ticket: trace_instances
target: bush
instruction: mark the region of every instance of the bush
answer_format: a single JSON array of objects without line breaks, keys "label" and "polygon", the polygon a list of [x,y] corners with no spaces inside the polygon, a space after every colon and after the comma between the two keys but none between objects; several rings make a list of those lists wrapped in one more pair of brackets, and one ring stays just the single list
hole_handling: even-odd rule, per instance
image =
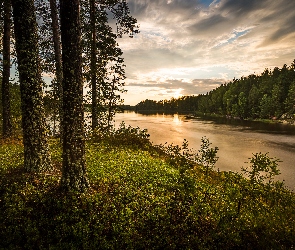
[{"label": "bush", "polygon": [[[86,157],[91,188],[84,194],[62,192],[59,188],[60,171],[55,171],[37,175],[25,173],[22,167],[22,145],[0,144],[0,229],[0,249],[292,249],[295,245],[295,195],[276,182],[269,188],[264,184],[255,185],[240,174],[229,172],[204,171],[190,161],[181,166],[185,161],[185,156],[195,157],[194,152],[186,151],[187,145],[186,141],[182,147],[167,147],[166,149],[176,156],[172,161],[167,155],[154,148],[142,150],[127,143],[113,145],[108,141],[101,140],[88,142]],[[58,168],[61,160],[60,146],[52,139],[53,161]]]}]

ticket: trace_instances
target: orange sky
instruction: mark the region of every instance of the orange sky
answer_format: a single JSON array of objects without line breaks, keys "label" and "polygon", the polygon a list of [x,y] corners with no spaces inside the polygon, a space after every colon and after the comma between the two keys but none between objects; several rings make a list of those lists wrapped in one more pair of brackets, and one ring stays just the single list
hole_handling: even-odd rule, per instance
[{"label": "orange sky", "polygon": [[281,67],[285,64],[290,65],[295,58],[295,0],[224,0],[216,1],[201,0],[129,0],[131,15],[137,18],[140,28],[140,33],[133,38],[124,37],[117,40],[124,53],[127,77],[126,84],[127,94],[122,95],[126,104],[134,105],[145,99],[161,100],[186,95],[205,93],[227,81],[254,73],[259,74],[263,72],[265,68]]}]

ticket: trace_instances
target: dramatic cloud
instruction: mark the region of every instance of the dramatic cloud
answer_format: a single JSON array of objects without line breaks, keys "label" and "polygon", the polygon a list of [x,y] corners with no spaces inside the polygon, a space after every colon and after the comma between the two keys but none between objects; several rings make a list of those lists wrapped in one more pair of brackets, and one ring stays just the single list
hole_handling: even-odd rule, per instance
[{"label": "dramatic cloud", "polygon": [[126,87],[129,91],[124,97],[126,104],[135,104],[146,98],[158,100],[185,95],[205,93],[215,88],[226,81],[253,73],[262,73],[265,68],[281,67],[285,63],[290,65],[295,57],[294,43],[295,39],[295,1],[285,0],[246,0],[138,0],[129,0],[128,2],[132,15],[137,19],[140,26],[140,33],[132,39],[126,37],[118,40],[120,46],[124,52],[127,76]]}]

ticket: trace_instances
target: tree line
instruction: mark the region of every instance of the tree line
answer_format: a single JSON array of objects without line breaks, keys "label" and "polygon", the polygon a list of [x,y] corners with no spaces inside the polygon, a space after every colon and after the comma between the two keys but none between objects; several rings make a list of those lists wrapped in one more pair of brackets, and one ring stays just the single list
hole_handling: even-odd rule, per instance
[{"label": "tree line", "polygon": [[[138,32],[137,20],[130,15],[129,8],[125,0],[53,0],[45,1],[23,0],[0,0],[1,47],[2,61],[1,79],[2,135],[5,139],[13,136],[13,119],[15,115],[15,108],[11,111],[14,101],[18,99],[17,93],[20,91],[21,124],[24,149],[24,167],[27,172],[38,173],[50,171],[54,169],[49,150],[45,110],[44,102],[51,104],[51,113],[60,123],[60,139],[62,143],[63,156],[61,186],[65,190],[84,191],[88,186],[85,157],[84,102],[90,102],[92,106],[92,131],[109,129],[116,107],[121,102],[119,93],[124,91],[125,67],[121,49],[117,45],[116,39],[127,33],[131,37]],[[19,84],[11,83],[10,67],[15,62]],[[117,31],[113,31],[109,23],[109,14],[115,19]],[[50,74],[53,79],[50,84],[46,84],[43,76]],[[85,85],[90,90],[84,95]]]},{"label": "tree line", "polygon": [[261,118],[265,119],[290,118],[294,119],[295,109],[295,59],[290,66],[285,65],[281,68],[275,67],[273,70],[265,69],[263,73],[259,75],[252,74],[246,77],[242,77],[221,85],[206,94],[202,94],[197,96],[184,96],[177,99],[175,98],[168,100],[161,101],[147,100],[142,101],[135,106],[136,110],[157,110],[175,112],[185,111],[224,115],[246,119],[254,119]]}]

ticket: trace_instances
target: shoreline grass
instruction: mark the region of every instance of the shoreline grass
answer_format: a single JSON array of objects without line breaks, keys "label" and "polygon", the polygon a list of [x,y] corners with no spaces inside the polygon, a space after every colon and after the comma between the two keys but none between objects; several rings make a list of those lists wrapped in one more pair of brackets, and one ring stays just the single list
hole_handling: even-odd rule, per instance
[{"label": "shoreline grass", "polygon": [[209,171],[207,176],[203,167],[187,161],[180,155],[170,155],[151,145],[146,138],[140,138],[133,136],[125,136],[112,137],[107,140],[95,139],[87,143],[86,156],[90,189],[84,194],[62,192],[59,188],[61,157],[61,149],[57,140],[51,140],[50,144],[55,170],[51,172],[40,174],[25,173],[23,169],[22,146],[19,141],[1,141],[0,146],[0,240],[0,249],[292,249],[295,245],[295,198],[294,193],[286,189],[279,183],[269,186],[262,184],[254,184],[237,173]]}]

